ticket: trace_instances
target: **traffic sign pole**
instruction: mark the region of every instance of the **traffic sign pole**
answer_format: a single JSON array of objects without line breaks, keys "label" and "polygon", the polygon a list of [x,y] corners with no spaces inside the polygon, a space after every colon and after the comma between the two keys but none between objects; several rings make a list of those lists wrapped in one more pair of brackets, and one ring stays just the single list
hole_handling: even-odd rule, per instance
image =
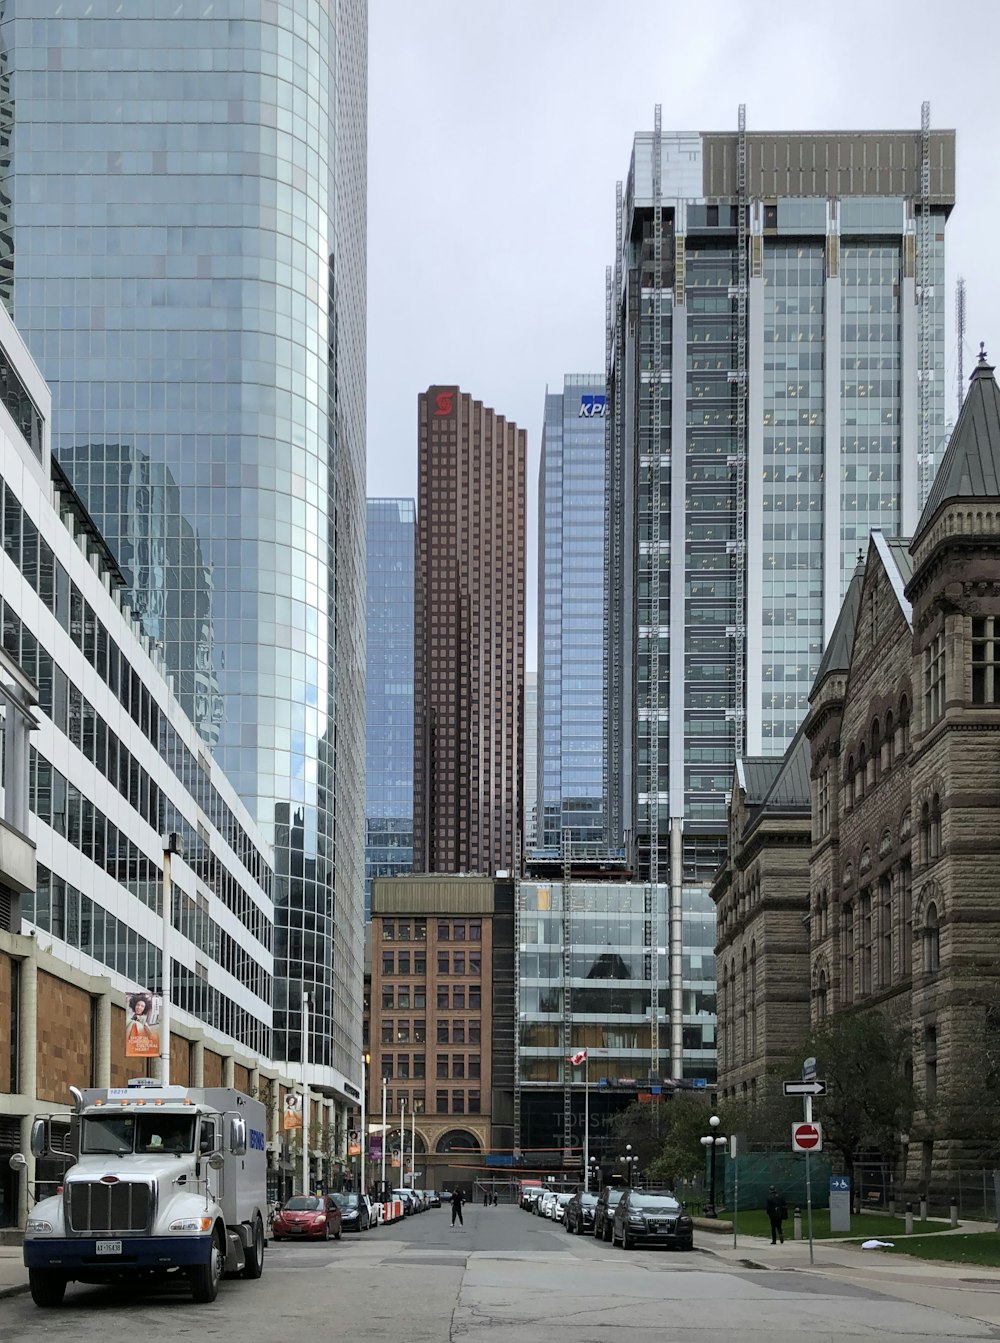
[{"label": "traffic sign pole", "polygon": [[[810,1153],[807,1149],[805,1154],[806,1170],[807,1212],[807,1219],[809,1246],[810,1264],[814,1264],[814,1251],[811,1190],[811,1164]],[[807,1093],[804,1097],[804,1116],[806,1124],[812,1124],[812,1096]]]}]

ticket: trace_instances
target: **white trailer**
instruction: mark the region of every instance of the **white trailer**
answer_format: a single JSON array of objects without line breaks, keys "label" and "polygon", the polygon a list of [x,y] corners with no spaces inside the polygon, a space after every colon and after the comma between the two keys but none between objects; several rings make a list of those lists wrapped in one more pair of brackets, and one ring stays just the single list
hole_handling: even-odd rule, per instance
[{"label": "white trailer", "polygon": [[[61,1193],[37,1203],[28,1216],[23,1251],[32,1295],[37,1306],[59,1306],[69,1281],[100,1283],[140,1279],[186,1278],[195,1301],[214,1301],[223,1272],[253,1279],[261,1276],[266,1239],[266,1165],[264,1104],[230,1088],[163,1087],[140,1080],[124,1088],[71,1090],[77,1105],[70,1132],[76,1161],[65,1173]],[[38,1118],[32,1129],[32,1150],[36,1157],[49,1154],[49,1119]],[[11,1164],[27,1164],[19,1154]]]}]

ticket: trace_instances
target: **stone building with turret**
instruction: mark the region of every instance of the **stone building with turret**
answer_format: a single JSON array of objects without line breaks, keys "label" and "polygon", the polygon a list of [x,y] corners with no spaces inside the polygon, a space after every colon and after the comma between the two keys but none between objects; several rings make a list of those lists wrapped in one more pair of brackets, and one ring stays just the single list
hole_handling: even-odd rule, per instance
[{"label": "stone building with turret", "polygon": [[[908,1028],[916,1108],[906,1143],[907,1177],[926,1187],[976,1156],[968,1079],[983,1069],[1000,991],[1000,391],[983,353],[912,541],[872,533],[812,687],[809,713],[774,777],[787,776],[806,754],[809,776],[809,808],[799,817],[768,821],[765,792],[757,804],[737,776],[730,812],[730,849],[714,889],[718,913],[720,1090],[732,1096],[769,1057],[781,1058],[811,1023],[845,1009],[881,1008]],[[758,972],[752,1013],[741,969],[749,935],[748,966],[763,946],[783,946],[781,973]],[[800,825],[809,831],[808,848],[788,846]],[[777,851],[792,855],[781,869],[767,856]],[[747,780],[762,762],[746,762],[740,766]]]}]

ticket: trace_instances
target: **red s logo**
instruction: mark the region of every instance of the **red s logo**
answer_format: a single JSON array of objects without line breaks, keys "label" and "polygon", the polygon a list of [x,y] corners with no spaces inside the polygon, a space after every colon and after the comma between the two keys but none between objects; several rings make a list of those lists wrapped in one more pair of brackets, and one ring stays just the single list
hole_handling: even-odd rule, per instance
[{"label": "red s logo", "polygon": [[451,415],[453,410],[453,402],[454,392],[449,391],[436,394],[436,408],[434,412],[434,417],[441,417]]}]

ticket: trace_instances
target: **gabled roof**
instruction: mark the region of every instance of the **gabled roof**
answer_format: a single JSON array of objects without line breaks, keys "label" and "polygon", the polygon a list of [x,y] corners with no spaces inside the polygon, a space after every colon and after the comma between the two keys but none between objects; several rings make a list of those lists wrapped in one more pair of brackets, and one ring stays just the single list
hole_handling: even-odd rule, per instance
[{"label": "gabled roof", "polygon": [[847,671],[849,667],[860,606],[865,567],[864,558],[860,558],[848,586],[837,621],[823,655],[810,692],[810,700],[824,679],[834,671]]},{"label": "gabled roof", "polygon": [[780,767],[763,801],[762,812],[811,807],[810,769],[811,751],[808,738],[801,725],[779,763]]},{"label": "gabled roof", "polygon": [[987,498],[1000,499],[1000,391],[994,378],[994,367],[988,364],[985,352],[981,345],[978,363],[971,376],[969,389],[920,518],[914,539],[919,536],[941,507],[950,500]]},{"label": "gabled roof", "polygon": [[741,761],[741,782],[745,792],[746,805],[751,808],[762,802],[780,770],[782,763],[781,757],[744,757]]}]

